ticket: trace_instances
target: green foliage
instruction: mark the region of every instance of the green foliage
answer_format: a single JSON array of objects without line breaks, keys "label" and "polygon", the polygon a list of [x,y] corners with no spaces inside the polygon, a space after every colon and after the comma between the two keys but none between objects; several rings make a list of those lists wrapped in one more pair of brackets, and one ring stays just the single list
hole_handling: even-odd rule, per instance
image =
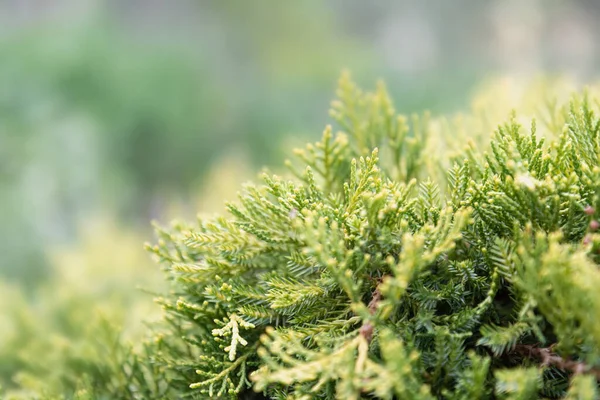
[{"label": "green foliage", "polygon": [[599,272],[600,146],[599,102],[590,94],[575,95],[563,105],[552,101],[551,92],[540,95],[550,105],[539,118],[507,111],[504,123],[484,131],[496,109],[491,108],[485,117],[475,107],[472,115],[455,122],[426,116],[407,118],[397,115],[383,85],[372,94],[360,91],[345,73],[331,114],[343,131],[327,126],[320,141],[296,152],[297,160],[288,162],[290,176],[263,174],[261,185],[247,184],[236,202],[227,203],[228,215],[200,219],[194,223],[176,222],[168,229],[157,226],[157,243],[146,247],[164,267],[172,289],[156,299],[166,315],[154,328],[153,337],[137,347],[115,339],[113,361],[86,355],[86,369],[66,357],[52,359],[64,374],[49,385],[39,384],[44,373],[28,373],[30,379],[2,380],[11,395],[25,389],[39,398],[136,398],[407,399],[596,399],[600,374]]},{"label": "green foliage", "polygon": [[139,244],[140,237],[117,226],[97,221],[82,233],[80,242],[51,252],[52,276],[33,292],[4,283],[0,286],[0,398],[18,400],[43,399],[137,399],[173,397],[161,366],[148,364],[147,359],[160,349],[160,343],[147,335],[144,320],[157,320],[161,316],[151,302],[151,296],[136,289],[138,285],[157,290],[163,289],[158,271],[153,273]]},{"label": "green foliage", "polygon": [[[457,129],[453,138],[447,135],[449,124],[443,119],[398,117],[382,83],[373,94],[360,91],[344,74],[331,114],[343,130],[334,135],[332,127],[326,127],[322,140],[296,152],[299,162],[288,162],[295,179],[265,174],[261,185],[246,185],[237,202],[228,204],[229,216],[198,220],[198,224],[177,223],[169,230],[158,228],[159,242],[149,248],[166,268],[175,290],[160,300],[176,330],[165,334],[164,341],[193,348],[188,355],[178,350],[169,357],[171,371],[180,371],[180,380],[188,384],[185,394],[221,398],[245,398],[253,390],[271,399],[354,398],[468,399],[595,398],[600,367],[600,313],[598,255],[600,240],[595,214],[600,205],[600,148],[598,104],[590,95],[573,96],[567,106],[553,106],[551,116],[538,129],[539,120],[526,120],[526,129],[515,112],[487,138]],[[461,151],[453,142],[471,136],[473,140]]]}]

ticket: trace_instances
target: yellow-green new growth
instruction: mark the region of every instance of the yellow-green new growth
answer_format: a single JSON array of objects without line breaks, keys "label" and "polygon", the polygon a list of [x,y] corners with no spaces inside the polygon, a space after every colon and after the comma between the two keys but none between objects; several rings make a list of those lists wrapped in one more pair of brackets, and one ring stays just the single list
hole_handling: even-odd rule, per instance
[{"label": "yellow-green new growth", "polygon": [[[249,343],[240,335],[239,328],[248,329],[256,328],[254,324],[247,322],[233,313],[229,318],[229,320],[223,328],[215,329],[212,330],[212,335],[218,337],[226,337],[231,336],[231,340],[230,345],[224,348],[225,352],[228,352],[229,361],[234,361],[236,357],[237,345],[245,346]],[[215,320],[215,323],[219,324],[223,322]]]}]

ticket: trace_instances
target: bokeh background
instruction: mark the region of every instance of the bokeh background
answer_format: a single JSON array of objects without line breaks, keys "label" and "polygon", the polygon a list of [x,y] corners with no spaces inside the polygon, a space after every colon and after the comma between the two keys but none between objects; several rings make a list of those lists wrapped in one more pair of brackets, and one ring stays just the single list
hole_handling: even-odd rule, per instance
[{"label": "bokeh background", "polygon": [[[143,251],[142,242],[152,239],[151,219],[166,222],[174,217],[192,219],[199,212],[220,212],[223,199],[233,197],[240,182],[251,178],[265,165],[277,170],[293,145],[318,138],[329,118],[327,111],[341,70],[348,69],[360,84],[370,87],[378,77],[384,79],[399,111],[406,113],[428,109],[440,115],[464,108],[478,82],[507,74],[526,80],[541,74],[566,75],[587,82],[600,73],[600,2],[593,0],[420,1],[381,0],[376,2],[357,0],[250,1],[210,0],[0,0],[0,292],[0,329],[19,337],[19,342],[9,341],[13,356],[0,360],[0,385],[11,386],[20,367],[26,364],[27,353],[14,353],[14,349],[32,347],[41,332],[54,332],[68,342],[78,332],[75,326],[100,307],[108,310],[134,302],[132,293],[134,287],[161,288],[160,270]],[[134,307],[119,314],[124,326],[138,318]],[[73,312],[72,303],[85,304]]]}]

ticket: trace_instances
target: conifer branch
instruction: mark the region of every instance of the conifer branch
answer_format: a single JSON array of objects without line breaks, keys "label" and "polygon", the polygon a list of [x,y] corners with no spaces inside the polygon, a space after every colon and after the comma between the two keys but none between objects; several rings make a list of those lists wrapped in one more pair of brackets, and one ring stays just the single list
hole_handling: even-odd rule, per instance
[{"label": "conifer branch", "polygon": [[[515,113],[492,137],[480,136],[480,120],[443,134],[444,121],[398,116],[383,86],[374,93],[363,93],[344,74],[332,114],[345,132],[334,134],[331,126],[325,129],[322,140],[296,153],[300,161],[290,165],[297,179],[288,181],[276,176],[263,176],[263,185],[247,185],[236,203],[228,206],[230,216],[200,221],[199,226],[159,230],[159,243],[150,249],[175,277],[176,295],[167,295],[161,303],[176,325],[167,343],[183,342],[193,352],[183,353],[176,344],[164,349],[167,368],[198,395],[237,398],[251,386],[271,398],[415,399],[572,398],[590,400],[598,398],[599,368],[560,357],[552,349],[528,345],[533,337],[544,344],[549,336],[576,360],[597,360],[600,356],[600,315],[599,224],[594,211],[600,208],[600,124],[597,107],[577,96],[570,107],[554,107],[551,119],[565,126],[546,133],[533,121],[526,130]],[[441,150],[474,134],[473,143],[453,156]],[[546,374],[537,366],[562,369],[565,374]],[[491,350],[488,356],[478,356],[483,345]],[[185,371],[198,371],[202,382]],[[377,346],[369,345],[377,333]]]},{"label": "conifer branch", "polygon": [[[367,307],[371,315],[374,315],[376,312],[379,304],[382,299],[383,295],[381,290],[381,286],[383,281],[385,277],[377,279],[378,283],[373,293],[370,301]],[[365,338],[368,343],[371,342],[374,331],[374,327],[370,321],[366,321],[360,329],[359,333]]]},{"label": "conifer branch", "polygon": [[586,373],[594,375],[598,381],[600,378],[600,368],[589,366],[583,362],[566,359],[557,354],[553,351],[554,345],[547,347],[538,347],[534,345],[522,344],[518,344],[508,353],[516,353],[522,356],[535,359],[539,361],[541,367],[547,367],[552,366],[562,370],[570,372],[576,375]]}]

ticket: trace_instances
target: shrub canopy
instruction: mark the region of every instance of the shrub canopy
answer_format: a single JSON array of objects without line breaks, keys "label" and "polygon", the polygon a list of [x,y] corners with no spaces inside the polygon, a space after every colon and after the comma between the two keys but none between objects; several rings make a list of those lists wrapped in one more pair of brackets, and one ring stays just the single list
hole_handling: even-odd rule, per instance
[{"label": "shrub canopy", "polygon": [[600,206],[600,124],[597,99],[585,92],[563,102],[560,91],[538,93],[533,114],[506,113],[506,121],[494,128],[494,110],[486,108],[485,100],[474,107],[473,114],[452,120],[430,118],[429,114],[407,117],[397,115],[382,83],[373,94],[360,91],[345,73],[330,113],[342,131],[336,134],[327,126],[320,141],[295,152],[298,161],[288,163],[294,179],[265,174],[261,185],[246,185],[237,202],[227,204],[228,216],[199,220],[197,224],[176,223],[171,230],[158,229],[159,243],[148,248],[162,261],[174,283],[174,292],[160,300],[174,328],[162,338],[164,349],[153,358],[176,374],[182,392],[200,398],[245,398],[252,389],[268,398],[403,399],[568,398],[597,399],[597,379],[600,375],[600,308],[598,258],[600,243],[595,217]]},{"label": "shrub canopy", "polygon": [[[374,92],[362,92],[344,73],[331,114],[341,132],[327,126],[320,141],[296,152],[286,177],[264,173],[261,185],[246,184],[237,201],[227,204],[228,215],[200,219],[194,223],[175,222],[170,228],[157,228],[158,242],[147,247],[164,267],[172,289],[156,300],[164,310],[164,320],[150,331],[150,338],[131,346],[116,338],[108,349],[104,340],[85,352],[100,355],[82,369],[71,359],[52,352],[52,362],[69,373],[55,371],[57,379],[46,380],[32,362],[17,385],[26,385],[26,392],[9,387],[12,398],[91,399],[235,398],[308,399],[526,399],[546,398],[597,399],[600,374],[600,270],[600,223],[596,220],[600,205],[600,104],[593,88],[571,96],[562,82],[544,83],[515,92],[503,81],[477,97],[471,113],[453,118],[433,118],[428,115],[398,116],[382,83]],[[518,92],[517,111],[510,112],[511,96]]]}]

